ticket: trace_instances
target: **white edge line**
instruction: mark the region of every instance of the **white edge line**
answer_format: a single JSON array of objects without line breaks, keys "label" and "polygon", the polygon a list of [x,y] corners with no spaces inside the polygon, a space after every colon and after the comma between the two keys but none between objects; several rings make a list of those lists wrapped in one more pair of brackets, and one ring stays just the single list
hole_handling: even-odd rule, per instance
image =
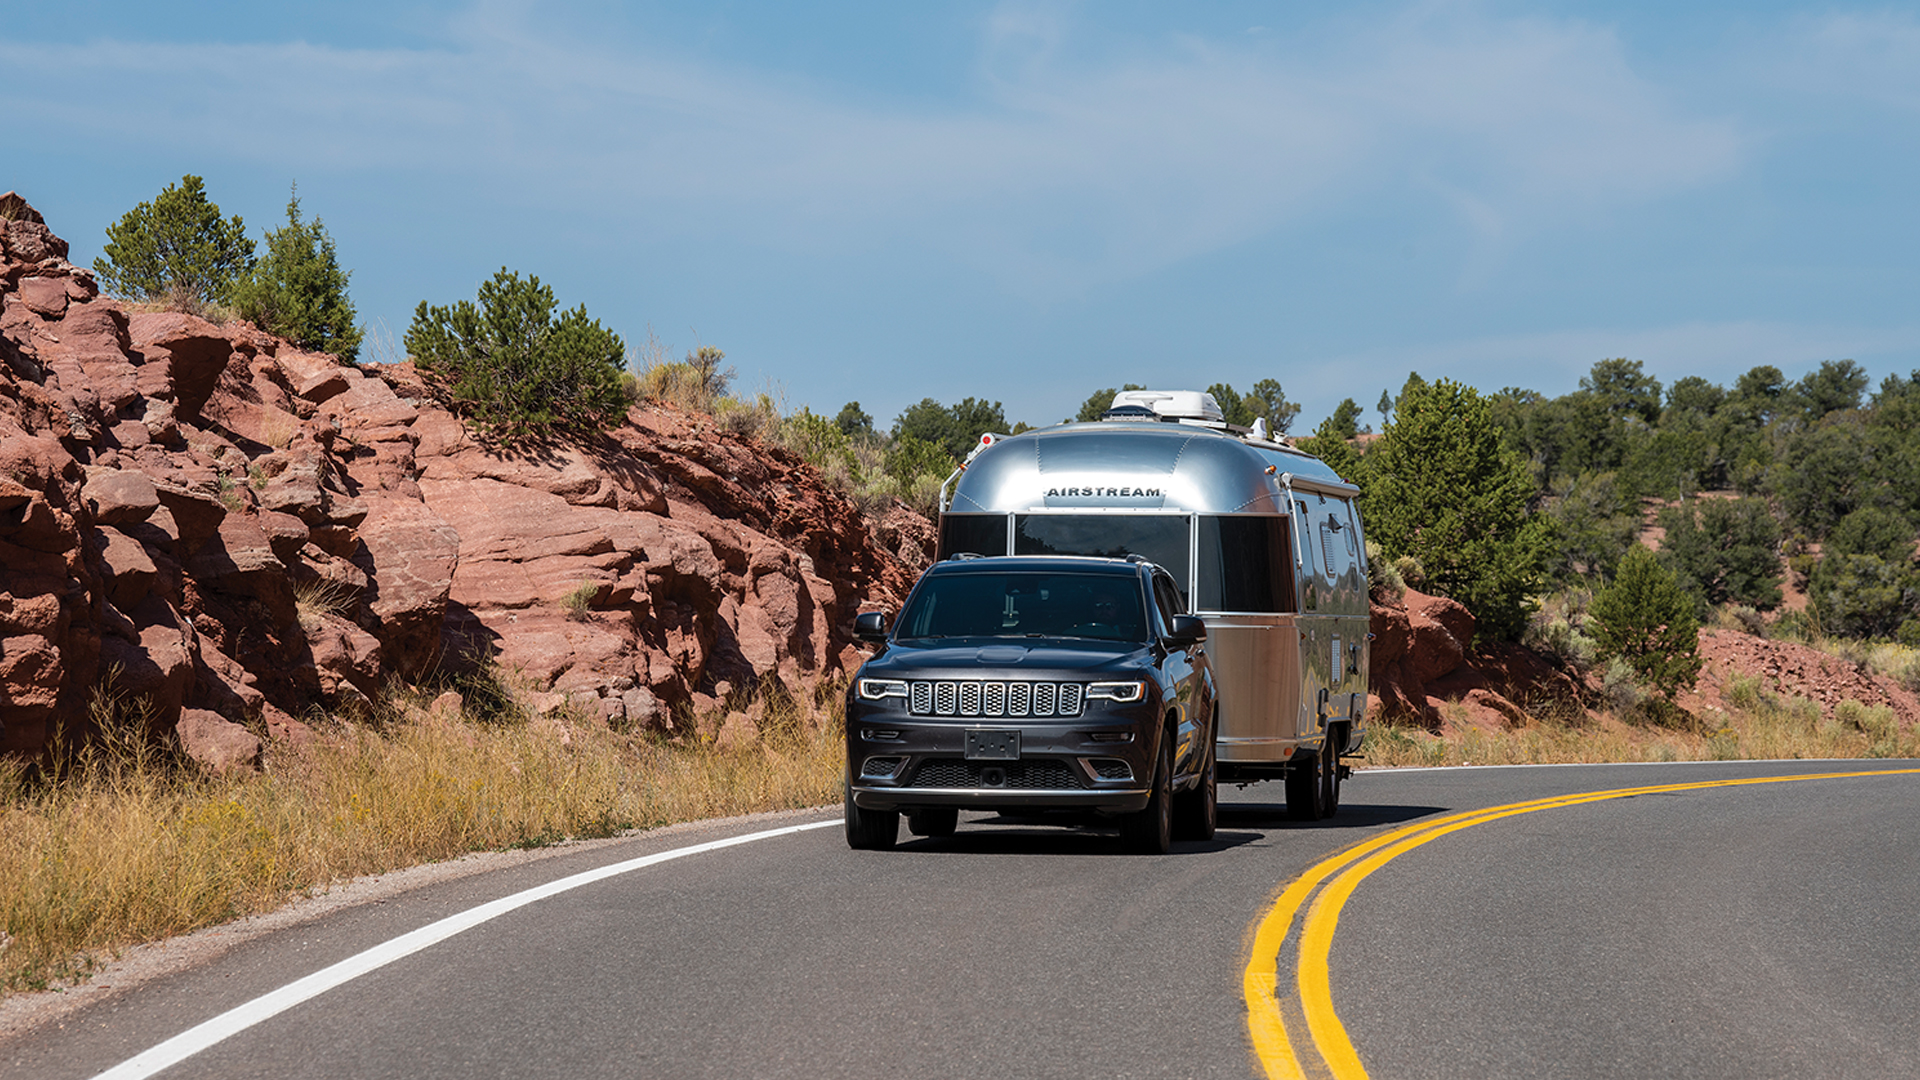
[{"label": "white edge line", "polygon": [[519,908],[592,883],[671,860],[756,841],[841,824],[836,818],[725,838],[666,851],[585,871],[495,900],[439,920],[361,952],[218,1015],[95,1076],[92,1080],[143,1080],[280,1013],[343,984]]}]

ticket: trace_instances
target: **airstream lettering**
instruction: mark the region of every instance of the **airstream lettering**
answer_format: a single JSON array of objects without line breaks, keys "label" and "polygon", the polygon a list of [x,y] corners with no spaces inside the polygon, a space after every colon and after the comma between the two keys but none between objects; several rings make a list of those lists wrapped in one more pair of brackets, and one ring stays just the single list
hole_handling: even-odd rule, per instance
[{"label": "airstream lettering", "polygon": [[990,556],[1056,555],[1141,557],[1168,571],[1186,613],[1200,616],[1207,628],[1206,649],[1217,685],[1217,753],[1220,780],[1285,779],[1290,817],[1313,820],[1334,813],[1345,768],[1338,759],[1357,750],[1366,720],[1369,610],[1363,526],[1352,501],[1359,491],[1318,459],[1254,431],[1228,428],[1210,394],[1134,390],[1120,393],[1104,419],[987,438],[943,490],[939,553]]}]

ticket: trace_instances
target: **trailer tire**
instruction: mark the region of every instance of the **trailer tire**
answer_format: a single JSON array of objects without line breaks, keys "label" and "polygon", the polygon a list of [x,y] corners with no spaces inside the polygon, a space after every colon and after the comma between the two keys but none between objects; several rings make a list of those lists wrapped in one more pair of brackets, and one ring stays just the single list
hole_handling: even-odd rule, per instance
[{"label": "trailer tire", "polygon": [[1324,806],[1324,789],[1322,775],[1326,754],[1324,750],[1310,755],[1295,755],[1285,779],[1288,818],[1295,821],[1317,821],[1327,816]]},{"label": "trailer tire", "polygon": [[1339,755],[1345,744],[1346,737],[1344,725],[1335,725],[1330,728],[1325,742],[1321,772],[1321,804],[1322,816],[1329,818],[1335,815],[1339,807],[1341,787],[1341,769]]}]

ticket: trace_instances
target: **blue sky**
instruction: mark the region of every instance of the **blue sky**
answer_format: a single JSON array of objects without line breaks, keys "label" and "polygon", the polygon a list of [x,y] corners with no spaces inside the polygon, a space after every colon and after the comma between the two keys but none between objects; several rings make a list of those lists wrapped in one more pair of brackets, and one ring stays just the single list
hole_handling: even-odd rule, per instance
[{"label": "blue sky", "polygon": [[1586,3],[841,3],[206,3],[73,2],[11,9],[0,33],[0,104],[8,121],[0,187],[21,191],[89,264],[112,220],[189,171],[256,232],[280,224],[290,182],[332,232],[375,340],[396,348],[417,303],[465,299],[500,265],[540,277],[638,346],[651,334],[677,354],[702,343],[725,349],[743,388],[830,413],[856,398],[883,424],[920,397],[999,399],[1011,420],[1058,420],[1099,386],[1282,382],[1308,428],[1347,395],[1368,408],[1408,373],[1564,394],[1602,357],[1636,358],[1665,383],[1692,373],[1723,383],[1761,362],[1796,376],[1826,359],[1855,358],[1877,378],[1920,367],[1920,12],[1909,6]]}]

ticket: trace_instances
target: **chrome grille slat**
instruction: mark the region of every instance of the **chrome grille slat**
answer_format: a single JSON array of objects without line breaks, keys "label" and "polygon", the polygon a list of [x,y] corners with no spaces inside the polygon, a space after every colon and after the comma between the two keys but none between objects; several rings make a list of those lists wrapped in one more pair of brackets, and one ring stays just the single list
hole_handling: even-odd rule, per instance
[{"label": "chrome grille slat", "polygon": [[981,717],[1075,717],[1083,713],[1085,697],[1084,686],[1080,683],[973,681],[943,681],[914,681],[909,684],[909,709],[915,715]]},{"label": "chrome grille slat", "polygon": [[1009,684],[1009,693],[1008,716],[1027,716],[1031,710],[1031,684],[1023,682]]}]

